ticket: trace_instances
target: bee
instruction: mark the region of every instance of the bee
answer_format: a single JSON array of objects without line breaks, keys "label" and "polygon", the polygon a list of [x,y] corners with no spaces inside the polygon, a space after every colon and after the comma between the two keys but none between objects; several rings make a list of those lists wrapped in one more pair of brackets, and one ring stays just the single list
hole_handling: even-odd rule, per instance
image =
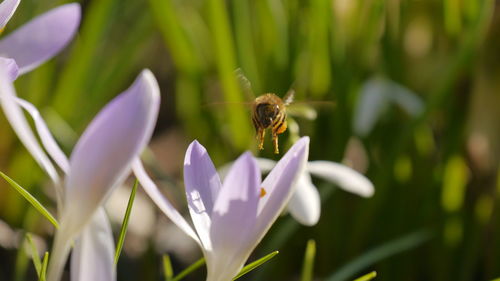
[{"label": "bee", "polygon": [[266,130],[271,129],[273,145],[275,154],[279,154],[278,135],[286,131],[287,127],[287,116],[286,109],[293,101],[294,95],[294,91],[290,90],[283,99],[282,99],[273,93],[267,93],[257,97],[252,104],[252,121],[256,131],[256,137],[259,143],[258,148],[263,151],[264,147],[264,139]]}]

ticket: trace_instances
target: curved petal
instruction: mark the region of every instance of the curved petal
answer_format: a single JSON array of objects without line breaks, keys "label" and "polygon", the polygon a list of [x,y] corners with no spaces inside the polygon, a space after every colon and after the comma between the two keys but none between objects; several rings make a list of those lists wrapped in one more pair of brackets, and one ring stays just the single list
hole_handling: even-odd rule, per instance
[{"label": "curved petal", "polygon": [[0,104],[8,121],[15,132],[28,151],[31,153],[34,158],[57,186],[60,181],[56,170],[38,142],[21,109],[16,100],[16,93],[12,83],[4,69],[0,68]]},{"label": "curved petal", "polygon": [[20,2],[20,0],[4,0],[0,5],[0,32],[1,34],[1,29],[3,29],[14,13],[18,6]]},{"label": "curved petal", "polygon": [[257,221],[257,207],[259,202],[260,186],[260,172],[255,161],[249,152],[248,152],[239,157],[229,172],[225,180],[214,206],[212,216],[212,224],[210,228],[210,235],[213,249],[205,249],[207,253],[207,280],[230,280],[238,274],[253,249],[255,242],[252,235],[253,229]]},{"label": "curved petal", "polygon": [[18,77],[19,73],[19,69],[14,59],[0,57],[0,68],[2,68],[6,71],[7,75],[11,82],[12,81],[13,81]]},{"label": "curved petal", "polygon": [[80,20],[80,6],[76,3],[72,3],[60,6],[45,13],[32,20],[4,38],[0,42],[0,56],[12,58],[16,60],[20,70],[20,75],[32,70],[45,61],[57,54],[61,49],[65,47],[74,36],[77,30]]},{"label": "curved petal", "polygon": [[115,248],[111,226],[103,208],[102,207],[97,210],[92,219],[90,224],[85,228],[80,237],[76,242],[72,253],[71,264],[71,281],[85,281],[89,280],[98,281],[112,281],[116,280],[116,273],[114,261]]},{"label": "curved petal", "polygon": [[68,159],[54,139],[47,126],[36,107],[30,103],[22,99],[18,98],[16,100],[19,105],[28,112],[33,119],[39,136],[45,149],[51,157],[66,174],[69,170],[69,161]]},{"label": "curved petal", "polygon": [[67,228],[77,232],[90,218],[92,214],[111,192],[111,190],[122,182],[130,171],[132,162],[144,148],[151,137],[157,118],[160,100],[158,84],[152,73],[148,70],[144,70],[130,88],[107,104],[89,125],[76,145],[70,158],[70,171],[66,177],[65,211],[61,220],[61,224],[67,223],[73,226]]},{"label": "curved petal", "polygon": [[221,182],[213,164],[205,148],[196,141],[193,141],[187,149],[184,162],[184,181],[188,205],[192,220],[204,248],[211,249],[210,242],[209,231],[211,223],[211,216],[215,201],[221,187]]},{"label": "curved petal", "polygon": [[163,196],[156,185],[150,178],[147,174],[140,160],[141,159],[135,159],[132,166],[134,173],[144,190],[163,213],[171,220],[182,230],[190,237],[201,246],[199,239],[193,229],[180,213],[172,206],[168,199]]},{"label": "curved petal", "polygon": [[261,186],[267,193],[259,200],[258,213],[258,220],[253,233],[255,245],[260,241],[284,208],[290,199],[299,176],[303,171],[308,157],[309,147],[309,137],[303,137],[295,143],[276,165],[263,182]]},{"label": "curved petal", "polygon": [[310,176],[308,172],[303,172],[299,177],[296,184],[295,191],[292,196],[288,205],[288,210],[294,219],[295,219],[300,223],[307,226],[311,226],[315,225],[318,221],[320,217],[321,209],[321,204],[320,197],[319,193],[317,189],[313,184]]},{"label": "curved petal", "polygon": [[319,177],[336,184],[343,190],[356,194],[363,197],[371,197],[374,193],[374,186],[366,177],[354,170],[344,165],[337,163],[326,161],[312,161],[308,163],[308,169],[311,174]]}]

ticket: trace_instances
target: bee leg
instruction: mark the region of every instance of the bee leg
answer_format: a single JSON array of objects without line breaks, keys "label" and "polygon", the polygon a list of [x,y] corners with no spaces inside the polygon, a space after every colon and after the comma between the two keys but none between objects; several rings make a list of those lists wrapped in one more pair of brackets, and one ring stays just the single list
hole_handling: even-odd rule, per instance
[{"label": "bee leg", "polygon": [[275,154],[279,154],[278,138],[278,134],[275,132],[273,132],[272,141],[273,139],[274,152]]},{"label": "bee leg", "polygon": [[265,130],[259,128],[258,131],[257,138],[259,142],[258,148],[260,149],[258,150],[262,150],[264,149],[263,144],[264,144]]}]

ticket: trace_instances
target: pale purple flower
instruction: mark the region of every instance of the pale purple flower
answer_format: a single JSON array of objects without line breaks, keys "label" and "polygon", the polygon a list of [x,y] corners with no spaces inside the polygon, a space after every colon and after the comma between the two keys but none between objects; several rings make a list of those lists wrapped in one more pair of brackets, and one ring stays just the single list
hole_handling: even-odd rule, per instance
[{"label": "pale purple flower", "polygon": [[200,245],[206,260],[207,268],[207,281],[228,281],[237,275],[253,250],[260,241],[284,208],[293,192],[293,186],[307,159],[310,138],[304,137],[297,142],[283,157],[262,183],[261,174],[256,161],[249,152],[245,153],[236,160],[222,183],[205,148],[195,140],[189,147],[186,153],[184,165],[184,180],[188,205],[194,229],[189,224],[160,192],[154,183],[147,175],[140,161],[136,161],[133,165],[134,172],[141,184],[152,199],[167,216]]},{"label": "pale purple flower", "polygon": [[[88,277],[93,276],[92,280],[115,280],[114,267],[106,267],[113,262],[114,247],[111,230],[107,225],[108,221],[101,206],[113,189],[122,183],[130,172],[132,160],[136,158],[149,141],[155,125],[159,107],[159,89],[153,74],[148,70],[144,70],[130,88],[110,102],[93,120],[75,146],[69,160],[58,146],[36,108],[26,101],[17,98],[14,88],[5,70],[0,69],[0,102],[7,118],[21,140],[54,182],[59,195],[58,203],[60,228],[57,230],[48,270],[48,281],[59,281],[73,239],[83,232],[75,247],[73,277],[83,281]],[[32,117],[42,144],[49,156],[47,156],[35,137],[19,106],[26,110]],[[50,158],[54,161],[65,174],[64,181],[61,180]],[[89,251],[88,247],[93,247],[100,251]],[[102,266],[95,267],[96,263]]]},{"label": "pale purple flower", "polygon": [[[364,197],[371,197],[374,193],[374,187],[370,180],[355,170],[345,165],[329,161],[309,161],[306,165],[306,167],[299,176],[296,184],[295,191],[288,205],[288,210],[293,217],[300,223],[304,225],[311,226],[316,224],[320,218],[321,208],[320,196],[317,189],[311,179],[311,175],[317,177],[335,184],[340,188],[348,192]],[[257,160],[259,167],[263,173],[270,172],[277,163],[269,159],[259,158]]]},{"label": "pale purple flower", "polygon": [[[18,75],[21,75],[32,70],[42,63],[56,55],[61,49],[65,47],[74,36],[79,25],[80,19],[80,6],[76,3],[72,3],[57,7],[37,17],[9,34],[5,35],[0,41],[0,67],[8,69],[9,77],[14,80]],[[4,27],[13,14],[19,3],[19,0],[4,0],[0,5],[0,30]]]}]

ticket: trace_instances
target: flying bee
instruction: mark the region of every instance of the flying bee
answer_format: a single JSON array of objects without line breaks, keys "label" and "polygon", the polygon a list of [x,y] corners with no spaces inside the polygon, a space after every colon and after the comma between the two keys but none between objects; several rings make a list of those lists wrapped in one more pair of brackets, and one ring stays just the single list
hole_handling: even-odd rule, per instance
[{"label": "flying bee", "polygon": [[[233,104],[248,104],[251,108],[252,116],[252,120],[256,133],[256,138],[258,142],[258,149],[264,150],[264,143],[265,133],[267,129],[271,130],[274,153],[279,155],[278,135],[283,133],[288,129],[287,116],[287,112],[291,115],[296,115],[311,120],[316,119],[316,111],[309,107],[299,106],[294,100],[295,92],[292,87],[282,99],[274,93],[265,93],[255,98],[250,82],[239,67],[234,72],[248,101],[254,99],[250,102],[213,102],[208,105]],[[299,136],[298,127],[297,123],[290,119],[290,125],[296,124],[294,126],[290,126],[291,134]],[[315,103],[326,105],[333,105],[334,103],[327,101],[307,101],[302,103],[312,104]]]},{"label": "flying bee", "polygon": [[294,91],[290,90],[283,99],[272,93],[267,93],[255,98],[252,104],[252,119],[256,132],[256,137],[259,143],[258,148],[263,151],[264,138],[266,129],[271,129],[273,145],[275,154],[279,154],[278,135],[286,131],[287,127],[287,118],[286,107],[292,103],[294,95]]}]

